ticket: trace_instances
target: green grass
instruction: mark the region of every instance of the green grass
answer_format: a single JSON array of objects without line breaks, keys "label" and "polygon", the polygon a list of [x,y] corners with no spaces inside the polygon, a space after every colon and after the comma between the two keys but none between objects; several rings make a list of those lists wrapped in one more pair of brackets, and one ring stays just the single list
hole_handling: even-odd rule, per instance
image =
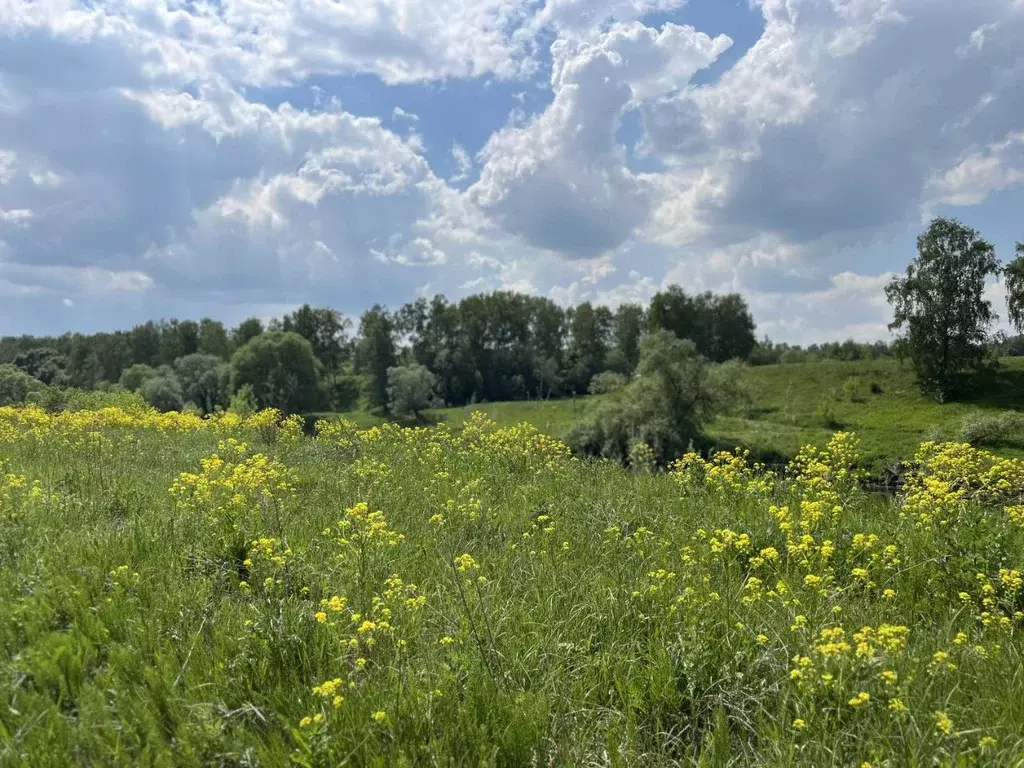
[{"label": "green grass", "polygon": [[[838,429],[855,431],[863,441],[866,462],[875,472],[911,457],[920,443],[933,436],[949,440],[957,439],[965,417],[981,413],[997,414],[1005,410],[1024,407],[1024,358],[1003,359],[998,374],[980,386],[980,392],[962,401],[940,404],[919,394],[911,368],[891,360],[846,362],[837,361],[749,368],[745,375],[754,402],[750,413],[744,416],[719,416],[706,428],[708,436],[718,448],[748,447],[757,458],[778,465],[790,460],[803,445],[824,445]],[[501,425],[529,422],[548,434],[562,439],[598,398],[588,397],[568,400],[502,402],[427,411],[427,422],[446,423],[456,428],[474,411],[481,411]],[[1024,431],[988,448],[1003,456],[1024,456]],[[384,424],[387,418],[364,411],[341,414],[320,414],[329,418],[339,415],[364,427]],[[833,411],[835,421],[829,425],[820,413],[823,402]],[[858,384],[853,396],[843,386],[851,379]]]},{"label": "green grass", "polygon": [[[901,765],[1017,765],[1024,754],[1024,707],[1019,576],[999,571],[1024,565],[1024,531],[998,503],[953,503],[941,495],[923,505],[929,517],[901,514],[901,502],[863,494],[845,477],[846,459],[832,458],[815,485],[776,484],[734,473],[724,487],[658,474],[632,474],[606,463],[575,462],[529,431],[464,430],[460,438],[389,428],[369,439],[347,431],[294,441],[268,428],[235,432],[250,448],[240,454],[213,431],[110,429],[85,414],[38,421],[30,432],[9,409],[0,421],[0,765],[442,766]],[[883,633],[886,625],[900,627],[895,645],[854,637],[865,625]],[[203,493],[170,493],[176,480]],[[838,514],[815,518],[816,501]],[[784,506],[798,536],[787,539]],[[199,462],[216,451],[228,464]]]}]

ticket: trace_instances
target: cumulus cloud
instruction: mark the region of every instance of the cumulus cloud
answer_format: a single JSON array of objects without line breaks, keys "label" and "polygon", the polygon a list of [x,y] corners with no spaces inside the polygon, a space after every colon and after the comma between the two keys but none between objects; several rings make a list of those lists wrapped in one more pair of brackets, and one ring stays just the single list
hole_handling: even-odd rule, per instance
[{"label": "cumulus cloud", "polygon": [[929,179],[925,189],[930,202],[961,206],[975,205],[984,201],[992,194],[1024,183],[1024,131],[1011,133],[1001,141],[991,144],[982,152],[971,152],[953,167]]},{"label": "cumulus cloud", "polygon": [[[0,0],[0,292],[19,301],[0,311],[6,329],[20,330],[32,300],[76,302],[85,317],[101,301],[115,327],[117,306],[140,312],[204,312],[204,307],[285,307],[294,301],[324,301],[357,310],[372,302],[399,303],[421,291],[526,290],[565,301],[642,301],[672,281],[692,290],[737,290],[747,295],[763,330],[788,339],[885,335],[881,285],[895,264],[884,244],[942,206],[981,206],[1024,185],[1024,3],[1000,0],[751,0],[764,21],[763,34],[722,74],[693,85],[695,74],[715,63],[734,41],[689,27],[683,0],[382,0],[336,3],[329,0],[226,0],[215,4],[141,0]],[[429,100],[457,79],[472,81],[476,98],[439,119]],[[369,82],[373,93],[362,102],[335,85]],[[651,13],[678,21],[651,26]]]},{"label": "cumulus cloud", "polygon": [[526,125],[509,127],[493,135],[481,152],[483,166],[480,179],[468,192],[474,200],[510,233],[521,236],[528,244],[578,257],[594,256],[619,245],[648,217],[650,203],[650,186],[627,168],[624,149],[616,136],[624,111],[630,105],[685,85],[694,74],[711,63],[732,43],[725,35],[714,39],[689,27],[667,24],[659,32],[636,22],[616,25],[592,42],[559,40],[551,47],[554,60],[551,84],[555,99],[549,107]]},{"label": "cumulus cloud", "polygon": [[[1024,96],[1024,73],[1019,55],[1024,19],[1003,1],[985,0],[970,4],[916,0],[860,0],[850,3],[822,3],[815,0],[764,0],[765,34],[717,84],[669,96],[645,110],[646,147],[674,165],[681,193],[666,184],[664,226],[682,220],[680,238],[711,232],[717,239],[739,241],[764,232],[775,232],[802,243],[835,233],[871,229],[913,218],[934,168],[948,168],[968,146],[999,140],[1022,123],[1018,106]],[[966,58],[952,55],[977,29],[986,28],[986,44]],[[702,193],[680,202],[695,176],[701,180]],[[707,223],[705,230],[695,230],[687,223],[695,218]]]}]

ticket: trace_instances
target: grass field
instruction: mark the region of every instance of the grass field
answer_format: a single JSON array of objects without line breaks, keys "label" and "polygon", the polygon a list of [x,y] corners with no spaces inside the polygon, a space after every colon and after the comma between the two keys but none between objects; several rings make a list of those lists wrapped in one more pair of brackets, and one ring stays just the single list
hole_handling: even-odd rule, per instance
[{"label": "grass field", "polygon": [[[956,440],[965,417],[981,413],[993,414],[1024,407],[1024,358],[1008,358],[1001,361],[999,372],[982,383],[979,394],[964,401],[940,404],[919,394],[911,368],[891,360],[844,362],[837,361],[749,368],[745,377],[754,402],[751,411],[743,416],[720,416],[706,429],[710,439],[719,448],[746,448],[766,462],[781,464],[792,458],[803,445],[824,445],[838,428],[856,432],[862,441],[865,461],[875,472],[912,456],[918,444],[929,438]],[[503,426],[527,421],[546,433],[561,439],[597,398],[587,397],[570,400],[501,402],[427,411],[428,420],[457,427],[474,411],[480,411]],[[989,448],[1002,456],[1024,456],[1024,429]],[[361,410],[340,415],[363,427],[383,424],[387,419]],[[830,410],[832,419],[823,418]]]},{"label": "grass field", "polygon": [[247,420],[112,410],[56,414],[0,408],[0,765],[323,766],[1010,765],[1024,761],[1024,682],[1021,631],[1024,614],[1024,463],[954,446],[928,450],[900,498],[886,499],[858,491],[855,439],[838,435],[823,452],[804,452],[784,478],[760,473],[722,454],[711,464],[693,457],[668,474],[576,461],[557,442],[526,426],[501,429],[478,418],[461,430],[325,427],[315,439],[303,437],[300,423],[262,414]]}]

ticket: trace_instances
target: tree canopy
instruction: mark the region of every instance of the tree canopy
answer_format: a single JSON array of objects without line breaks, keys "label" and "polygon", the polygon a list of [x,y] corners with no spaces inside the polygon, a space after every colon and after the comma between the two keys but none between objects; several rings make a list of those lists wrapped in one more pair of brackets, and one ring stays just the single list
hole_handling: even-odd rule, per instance
[{"label": "tree canopy", "polygon": [[314,355],[312,345],[300,335],[285,331],[268,331],[254,337],[234,353],[231,362],[231,390],[235,392],[249,384],[259,408],[276,408],[287,414],[300,413],[315,410],[320,402],[319,383],[321,365]]},{"label": "tree canopy", "polygon": [[436,395],[437,377],[424,366],[415,363],[388,368],[388,386],[387,384],[389,410],[393,415],[402,416],[411,414],[417,418],[422,418],[422,410],[440,405]]},{"label": "tree canopy", "polygon": [[982,364],[986,356],[991,324],[997,317],[984,293],[987,280],[1000,273],[1000,265],[993,246],[975,230],[954,219],[936,218],[917,240],[918,255],[908,266],[904,275],[893,278],[886,288],[886,295],[894,310],[894,318],[889,328],[898,332],[913,363],[922,391],[944,400],[952,392],[959,374],[976,369]]}]

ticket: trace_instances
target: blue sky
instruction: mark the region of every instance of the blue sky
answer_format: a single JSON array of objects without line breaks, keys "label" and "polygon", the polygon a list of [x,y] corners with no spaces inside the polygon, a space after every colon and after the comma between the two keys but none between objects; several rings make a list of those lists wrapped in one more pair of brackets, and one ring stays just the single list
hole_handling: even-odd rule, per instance
[{"label": "blue sky", "polygon": [[[107,330],[158,317],[214,316],[232,324],[249,315],[275,316],[306,300],[355,315],[376,302],[392,305],[439,291],[453,299],[476,291],[510,289],[542,294],[562,303],[644,301],[671,282],[690,290],[740,291],[748,298],[761,332],[791,342],[887,337],[883,285],[913,257],[915,237],[932,215],[953,215],[980,229],[1007,260],[1024,229],[1024,0],[432,0],[224,0],[219,2],[14,0],[0,5],[0,334]],[[1002,309],[1001,286],[992,285],[990,298]]]}]

